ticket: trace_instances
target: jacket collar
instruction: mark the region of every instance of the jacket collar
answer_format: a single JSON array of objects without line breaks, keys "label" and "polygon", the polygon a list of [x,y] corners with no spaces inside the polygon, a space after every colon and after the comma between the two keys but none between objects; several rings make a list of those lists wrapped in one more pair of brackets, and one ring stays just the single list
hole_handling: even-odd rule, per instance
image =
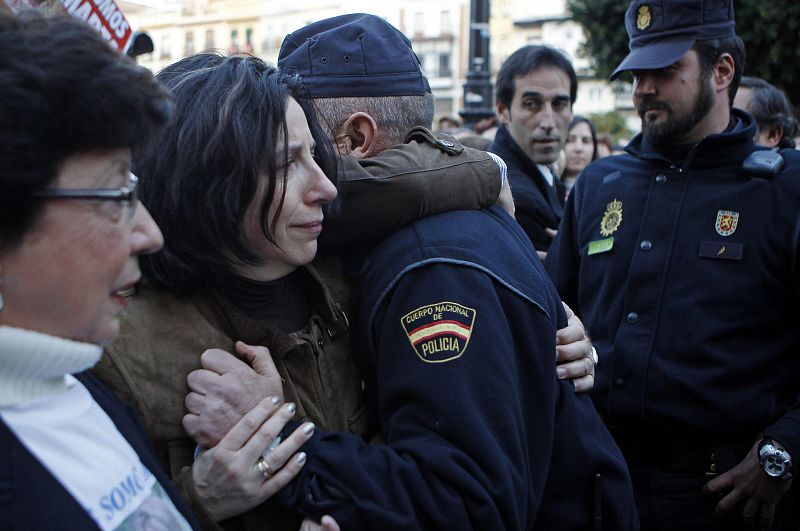
[{"label": "jacket collar", "polygon": [[[272,356],[281,357],[296,346],[299,341],[290,333],[285,332],[270,324],[254,318],[241,310],[219,293],[212,293],[210,300],[211,309],[213,314],[228,335],[254,345],[269,345]],[[312,315],[316,315],[321,321],[321,326],[331,339],[336,339],[349,329],[349,324],[345,314],[333,300],[328,289],[314,268],[310,266],[305,266],[309,281],[312,311]]]},{"label": "jacket collar", "polygon": [[[725,165],[740,166],[744,160],[756,147],[753,139],[756,133],[756,126],[755,121],[751,115],[738,109],[732,109],[731,118],[731,125],[725,131],[705,137],[692,148],[682,165],[682,169],[700,169]],[[624,150],[639,159],[654,160],[661,160],[668,164],[672,163],[639,133],[631,141]]]},{"label": "jacket collar", "polygon": [[524,174],[531,176],[537,176],[546,186],[547,182],[541,173],[537,165],[521,148],[504,125],[500,125],[497,131],[494,142],[489,150],[498,155],[505,160],[509,167],[515,166],[521,170]]}]

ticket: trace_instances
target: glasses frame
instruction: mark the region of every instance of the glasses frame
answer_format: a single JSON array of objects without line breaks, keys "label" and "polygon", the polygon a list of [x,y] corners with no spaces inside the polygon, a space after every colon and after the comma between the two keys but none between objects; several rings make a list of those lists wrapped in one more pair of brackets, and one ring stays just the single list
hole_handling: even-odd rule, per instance
[{"label": "glasses frame", "polygon": [[78,199],[101,200],[126,202],[128,206],[133,206],[137,203],[138,199],[137,189],[138,185],[138,178],[134,174],[129,172],[129,184],[127,187],[113,188],[101,188],[67,189],[49,188],[35,193],[34,197],[45,199]]}]

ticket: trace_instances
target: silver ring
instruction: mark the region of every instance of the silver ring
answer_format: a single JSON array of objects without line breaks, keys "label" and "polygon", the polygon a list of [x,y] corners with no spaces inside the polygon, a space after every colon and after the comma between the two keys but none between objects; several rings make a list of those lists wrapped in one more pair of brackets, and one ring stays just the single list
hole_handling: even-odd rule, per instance
[{"label": "silver ring", "polygon": [[273,477],[274,473],[271,469],[270,465],[263,459],[259,458],[256,464],[257,468],[264,478],[265,480],[269,480]]},{"label": "silver ring", "polygon": [[597,352],[594,346],[592,346],[592,359],[594,363],[595,366],[597,366],[599,359]]}]

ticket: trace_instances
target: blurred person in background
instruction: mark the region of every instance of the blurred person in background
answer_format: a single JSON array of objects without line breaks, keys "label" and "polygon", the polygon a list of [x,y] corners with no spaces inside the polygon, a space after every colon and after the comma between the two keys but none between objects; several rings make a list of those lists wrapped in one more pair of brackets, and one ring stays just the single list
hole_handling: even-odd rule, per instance
[{"label": "blurred person in background", "polygon": [[567,197],[578,176],[588,164],[598,158],[598,144],[596,132],[594,126],[590,120],[582,116],[575,116],[570,124],[564,148],[565,162],[560,178],[565,187]]},{"label": "blurred person in background", "polygon": [[614,143],[612,136],[606,132],[602,132],[597,134],[597,158],[603,158],[612,154]]},{"label": "blurred person in background", "polygon": [[756,143],[769,148],[791,148],[795,147],[794,137],[798,134],[798,120],[794,109],[785,93],[763,79],[744,75],[734,101],[734,106],[747,111],[755,118],[757,126]]},{"label": "blurred person in background", "polygon": [[452,116],[443,116],[438,119],[437,123],[438,127],[438,132],[442,132],[450,134],[454,134],[462,130],[462,126],[461,121],[456,118]]}]

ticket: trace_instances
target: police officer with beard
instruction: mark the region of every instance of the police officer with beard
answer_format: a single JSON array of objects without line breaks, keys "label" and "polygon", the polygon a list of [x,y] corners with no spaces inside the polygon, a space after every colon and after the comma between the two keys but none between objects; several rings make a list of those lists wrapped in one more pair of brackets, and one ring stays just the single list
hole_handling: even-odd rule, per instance
[{"label": "police officer with beard", "polygon": [[558,234],[545,263],[562,297],[586,323],[600,356],[593,398],[621,448],[630,468],[643,530],[792,529],[786,513],[796,508],[787,496],[800,459],[800,328],[796,303],[800,294],[800,154],[795,149],[772,152],[753,145],[756,124],[751,116],[731,107],[744,66],[744,44],[735,34],[732,0],[633,0],[624,19],[630,39],[630,52],[611,77],[630,71],[633,75],[635,103],[643,128],[626,149],[626,154],[596,161],[584,171],[568,201]]}]

